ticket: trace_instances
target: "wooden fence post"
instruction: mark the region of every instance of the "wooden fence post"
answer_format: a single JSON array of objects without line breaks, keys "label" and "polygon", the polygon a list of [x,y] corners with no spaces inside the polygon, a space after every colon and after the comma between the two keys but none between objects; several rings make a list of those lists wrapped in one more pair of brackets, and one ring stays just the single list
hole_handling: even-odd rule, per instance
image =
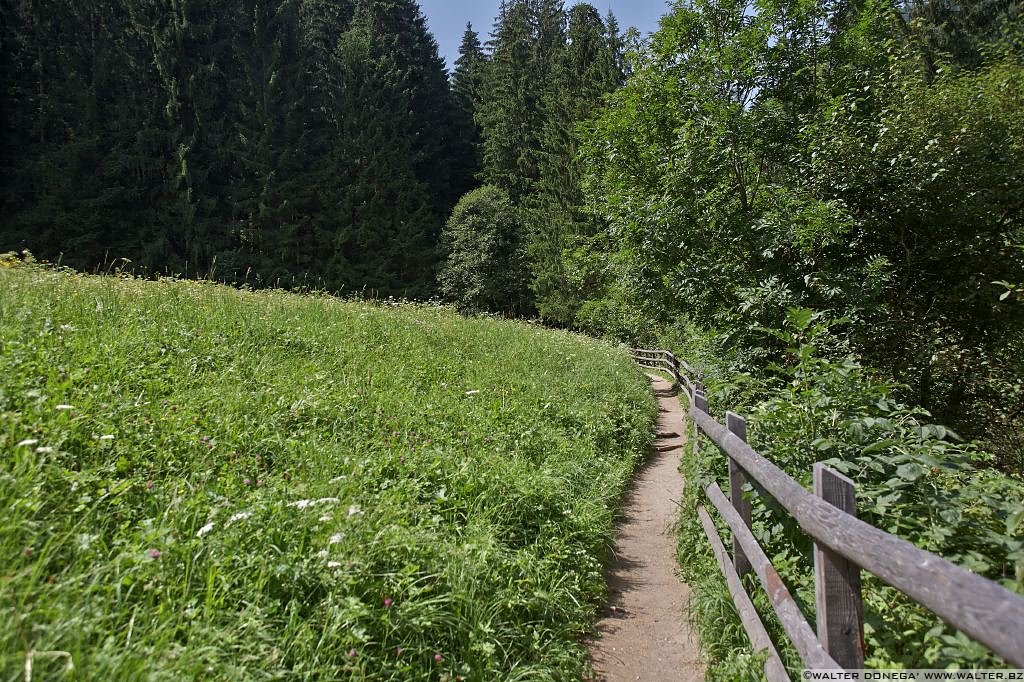
[{"label": "wooden fence post", "polygon": [[[708,409],[708,402],[704,390],[704,385],[701,381],[694,386],[693,407],[703,412],[707,413]],[[700,439],[701,431],[699,427],[695,425],[694,453],[699,455],[700,449]]]},{"label": "wooden fence post", "polygon": [[[747,528],[751,528],[752,522],[751,502],[743,497],[743,488],[748,479],[745,472],[733,458],[728,456],[728,467],[731,504],[741,517]],[[738,575],[743,576],[751,572],[752,568],[737,539],[733,533],[733,556],[734,566]],[[726,412],[726,421],[728,430],[746,443],[747,438],[745,418],[732,412]]]},{"label": "wooden fence post", "polygon": [[[859,669],[863,667],[864,653],[863,616],[859,567],[825,547],[815,543],[814,553],[817,620],[817,635],[827,652],[845,669]],[[830,504],[856,517],[855,485],[850,479],[821,463],[816,463],[813,468],[814,494]]]}]

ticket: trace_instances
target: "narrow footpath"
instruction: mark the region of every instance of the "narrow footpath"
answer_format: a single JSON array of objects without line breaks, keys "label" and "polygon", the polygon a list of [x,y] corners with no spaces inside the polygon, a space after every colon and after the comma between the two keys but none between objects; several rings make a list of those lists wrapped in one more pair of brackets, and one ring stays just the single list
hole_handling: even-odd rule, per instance
[{"label": "narrow footpath", "polygon": [[657,435],[650,458],[638,473],[626,499],[615,545],[615,556],[608,570],[609,602],[589,648],[597,682],[621,682],[641,680],[652,682],[691,682],[705,679],[696,637],[689,626],[686,611],[689,589],[677,576],[676,546],[673,529],[683,484],[678,468],[685,438],[683,410],[670,381],[649,374],[659,405]]}]

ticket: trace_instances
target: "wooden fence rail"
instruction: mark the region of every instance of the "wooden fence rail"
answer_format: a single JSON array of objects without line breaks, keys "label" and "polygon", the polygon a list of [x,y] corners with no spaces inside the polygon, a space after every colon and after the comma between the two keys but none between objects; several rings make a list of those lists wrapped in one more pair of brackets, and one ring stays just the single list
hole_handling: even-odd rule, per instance
[{"label": "wooden fence rail", "polygon": [[[755,650],[768,650],[765,672],[769,680],[788,679],[756,613],[750,616],[750,597],[742,590],[741,576],[754,571],[765,590],[776,615],[807,668],[854,669],[863,667],[864,649],[860,570],[867,570],[1018,667],[1024,667],[1024,598],[989,580],[856,518],[854,483],[823,464],[814,465],[814,492],[808,490],[746,444],[746,420],[730,412],[724,426],[711,417],[700,374],[668,351],[635,349],[630,352],[638,364],[667,372],[683,388],[690,400],[689,414],[700,436],[704,435],[719,447],[729,459],[730,499],[712,482],[703,489],[706,497],[731,530],[733,554],[731,563],[704,506],[697,511]],[[797,521],[802,531],[814,541],[816,633],[812,630],[803,613],[751,532],[750,502],[742,495],[745,483],[756,483],[755,489],[768,493]]]}]

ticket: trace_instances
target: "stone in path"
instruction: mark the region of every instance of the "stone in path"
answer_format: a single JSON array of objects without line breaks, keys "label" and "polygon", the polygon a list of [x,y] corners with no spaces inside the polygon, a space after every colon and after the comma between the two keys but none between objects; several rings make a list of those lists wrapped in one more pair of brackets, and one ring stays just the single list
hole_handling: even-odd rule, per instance
[{"label": "stone in path", "polygon": [[686,611],[689,588],[677,578],[676,543],[673,528],[683,484],[678,468],[684,439],[683,410],[670,382],[659,377],[649,376],[659,402],[658,435],[649,458],[636,477],[626,499],[615,545],[615,555],[608,569],[609,603],[590,646],[595,679],[601,682],[622,682],[640,680],[652,682],[691,682],[705,679],[695,633],[689,628]]}]

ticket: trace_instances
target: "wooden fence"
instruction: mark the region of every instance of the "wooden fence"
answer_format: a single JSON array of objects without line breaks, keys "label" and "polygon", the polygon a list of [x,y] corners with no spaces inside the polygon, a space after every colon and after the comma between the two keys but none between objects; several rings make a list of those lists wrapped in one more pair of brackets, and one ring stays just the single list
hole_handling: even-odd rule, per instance
[{"label": "wooden fence", "polygon": [[[746,422],[741,416],[728,412],[725,426],[710,416],[701,374],[666,350],[631,349],[632,356],[640,365],[665,371],[681,386],[690,401],[689,415],[701,435],[715,443],[728,457],[729,498],[714,481],[703,488],[706,498],[727,524],[732,534],[732,557],[723,545],[711,516],[703,505],[696,510],[755,651],[768,651],[764,674],[770,682],[790,679],[745,589],[740,576],[753,572],[758,577],[782,626],[807,669],[862,669],[864,650],[860,571],[865,569],[1016,666],[1024,668],[1024,599],[999,585],[856,518],[855,486],[848,478],[820,463],[814,465],[812,493],[746,444]],[[816,633],[779,575],[751,532],[751,506],[742,489],[749,483],[755,492],[769,494],[797,521],[802,531],[814,541]]]}]

